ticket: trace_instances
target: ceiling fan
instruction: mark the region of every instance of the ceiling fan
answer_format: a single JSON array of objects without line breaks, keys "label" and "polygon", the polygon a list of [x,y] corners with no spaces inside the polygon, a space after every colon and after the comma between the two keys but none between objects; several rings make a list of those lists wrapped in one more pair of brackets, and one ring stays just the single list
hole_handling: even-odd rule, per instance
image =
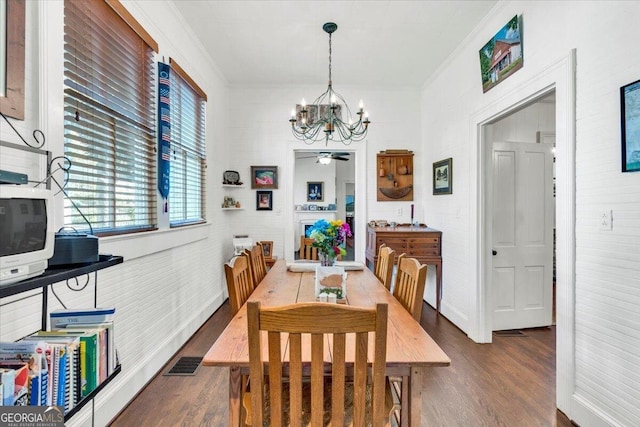
[{"label": "ceiling fan", "polygon": [[309,152],[313,155],[307,156],[299,157],[300,159],[305,158],[317,158],[316,163],[326,164],[330,163],[332,159],[337,160],[343,161],[347,161],[350,159],[344,156],[350,156],[350,153],[346,152]]}]

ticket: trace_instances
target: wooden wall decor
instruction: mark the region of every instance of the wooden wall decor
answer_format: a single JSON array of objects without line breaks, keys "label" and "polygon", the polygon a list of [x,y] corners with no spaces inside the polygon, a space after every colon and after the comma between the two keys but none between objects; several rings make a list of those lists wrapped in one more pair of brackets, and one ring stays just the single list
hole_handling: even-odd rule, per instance
[{"label": "wooden wall decor", "polygon": [[413,162],[413,152],[408,150],[401,150],[385,150],[377,154],[376,170],[377,180],[377,201],[413,201],[413,177],[414,173]]}]

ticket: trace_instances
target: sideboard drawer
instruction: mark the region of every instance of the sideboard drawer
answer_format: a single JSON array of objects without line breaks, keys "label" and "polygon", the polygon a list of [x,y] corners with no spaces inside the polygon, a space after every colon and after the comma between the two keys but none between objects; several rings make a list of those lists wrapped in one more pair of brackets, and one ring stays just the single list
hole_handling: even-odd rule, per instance
[{"label": "sideboard drawer", "polygon": [[[403,238],[392,238],[387,237],[383,238],[377,238],[377,248],[384,243],[388,247],[389,247],[395,251],[401,253],[407,251],[407,240],[409,239]],[[398,253],[396,256],[400,255]]]},{"label": "sideboard drawer", "polygon": [[439,238],[434,238],[410,239],[407,246],[407,251],[409,255],[417,256],[428,255],[440,255],[440,243]]},{"label": "sideboard drawer", "polygon": [[434,244],[438,245],[440,244],[440,240],[439,236],[430,236],[428,237],[409,238],[408,241],[409,244],[423,245],[427,245]]},{"label": "sideboard drawer", "polygon": [[409,247],[407,251],[407,255],[412,256],[418,257],[427,256],[439,256],[440,252],[439,248],[417,247]]}]

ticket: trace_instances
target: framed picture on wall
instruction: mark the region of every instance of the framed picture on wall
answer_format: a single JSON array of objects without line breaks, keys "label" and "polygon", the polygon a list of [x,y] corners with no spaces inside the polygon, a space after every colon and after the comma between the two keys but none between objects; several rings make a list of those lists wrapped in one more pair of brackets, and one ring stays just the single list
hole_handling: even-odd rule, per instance
[{"label": "framed picture on wall", "polygon": [[323,182],[311,181],[307,183],[307,201],[323,201],[324,193]]},{"label": "framed picture on wall", "polygon": [[516,15],[507,22],[479,51],[481,77],[483,92],[486,92],[497,85],[523,67],[523,53],[521,36],[522,18]]},{"label": "framed picture on wall", "polygon": [[277,189],[278,185],[277,166],[251,166],[251,177],[252,181],[251,188],[273,189]]},{"label": "framed picture on wall", "polygon": [[256,205],[256,210],[272,210],[272,191],[257,191],[256,194],[257,194]]},{"label": "framed picture on wall", "polygon": [[433,195],[446,194],[452,194],[452,157],[447,159],[443,160],[433,163]]},{"label": "framed picture on wall", "polygon": [[640,80],[626,85],[620,88],[621,104],[621,150],[622,172],[640,171]]},{"label": "framed picture on wall", "polygon": [[270,259],[272,258],[273,250],[273,241],[261,241],[259,242],[262,248],[264,257],[266,259]]}]

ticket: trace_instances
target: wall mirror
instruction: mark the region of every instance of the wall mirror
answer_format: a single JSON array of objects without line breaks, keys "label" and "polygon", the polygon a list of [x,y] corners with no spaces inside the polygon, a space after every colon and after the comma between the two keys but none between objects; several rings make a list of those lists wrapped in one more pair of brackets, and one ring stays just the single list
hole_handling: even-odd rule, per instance
[{"label": "wall mirror", "polygon": [[0,0],[0,112],[15,119],[24,120],[25,87],[25,0]]}]

